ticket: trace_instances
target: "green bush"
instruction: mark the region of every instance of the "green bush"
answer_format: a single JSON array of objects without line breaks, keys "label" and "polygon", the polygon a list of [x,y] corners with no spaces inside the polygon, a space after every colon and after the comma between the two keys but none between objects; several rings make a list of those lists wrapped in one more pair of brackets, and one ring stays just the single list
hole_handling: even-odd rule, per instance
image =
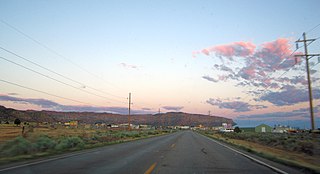
[{"label": "green bush", "polygon": [[298,143],[300,148],[299,150],[304,153],[309,154],[307,155],[312,155],[314,154],[313,149],[314,151],[314,144],[313,146],[312,142],[306,141],[304,142],[300,142]]},{"label": "green bush", "polygon": [[50,149],[54,149],[55,145],[56,147],[56,142],[48,137],[49,136],[41,136],[37,138],[35,145],[38,151],[45,151]]},{"label": "green bush", "polygon": [[66,137],[59,141],[59,142],[55,147],[56,150],[64,150],[74,148],[83,148],[85,144],[83,140],[81,138],[77,137]]},{"label": "green bush", "polygon": [[34,151],[34,147],[32,143],[24,138],[20,136],[14,139],[9,141],[0,147],[0,156],[7,157],[11,157],[13,156],[26,154],[30,153]]}]

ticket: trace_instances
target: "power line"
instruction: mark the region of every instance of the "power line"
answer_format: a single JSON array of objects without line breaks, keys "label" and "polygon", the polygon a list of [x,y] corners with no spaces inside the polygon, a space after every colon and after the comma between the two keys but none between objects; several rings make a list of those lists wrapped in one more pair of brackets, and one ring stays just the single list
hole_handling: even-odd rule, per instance
[{"label": "power line", "polygon": [[28,70],[32,72],[40,75],[47,78],[57,82],[65,85],[75,89],[79,90],[88,94],[89,94],[102,98],[109,100],[118,101],[116,102],[126,103],[118,100],[112,99],[99,95],[96,94],[88,91],[86,91],[82,89],[81,89],[69,84],[54,78],[48,75],[46,75],[40,72],[34,70],[25,66],[10,60],[6,58],[0,56],[0,59],[2,59],[6,61],[21,67]]},{"label": "power line", "polygon": [[119,89],[121,89],[120,87],[109,82],[108,82],[102,78],[93,73],[92,73],[78,64],[72,61],[65,56],[64,56],[53,49],[31,37],[31,36],[23,32],[17,28],[5,21],[1,19],[0,18],[0,22],[4,24],[8,27],[12,29],[25,37],[29,39],[40,46],[44,48],[50,52],[63,59],[76,67],[89,74],[97,79],[101,80],[102,81],[107,84]]},{"label": "power line", "polygon": [[36,89],[28,87],[15,83],[0,79],[0,81],[5,83],[20,87],[26,89],[34,91],[45,94],[51,96],[56,97],[58,98],[67,100],[83,104],[90,105],[92,106],[92,104],[76,100],[60,96],[46,92]]},{"label": "power line", "polygon": [[[320,26],[320,23],[318,24],[314,27],[307,31],[306,34],[307,34],[315,29]],[[299,40],[302,38],[300,37],[301,38],[297,40]]]},{"label": "power line", "polygon": [[0,50],[1,49],[13,55],[30,63],[34,65],[50,72],[64,78],[68,80],[76,83],[82,86],[88,87],[89,88],[95,91],[112,96],[123,99],[126,99],[123,97],[121,97],[108,93],[105,92],[94,88],[84,84],[71,78],[65,76],[52,70],[41,65],[32,61],[29,59],[27,59],[27,58],[17,54],[18,53],[15,53],[11,51],[0,46]]}]

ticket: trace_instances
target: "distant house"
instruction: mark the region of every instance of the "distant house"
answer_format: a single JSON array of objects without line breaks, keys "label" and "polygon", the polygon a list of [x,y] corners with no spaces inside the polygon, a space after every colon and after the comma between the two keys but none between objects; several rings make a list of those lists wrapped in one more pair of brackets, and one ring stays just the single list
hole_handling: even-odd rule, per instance
[{"label": "distant house", "polygon": [[225,129],[232,129],[232,124],[228,123],[222,123],[222,127]]},{"label": "distant house", "polygon": [[70,122],[70,126],[77,127],[78,127],[78,121],[70,121],[69,124]]},{"label": "distant house", "polygon": [[106,126],[106,124],[102,122],[97,122],[94,124],[95,128],[100,129],[101,128],[105,128]]},{"label": "distant house", "polygon": [[119,125],[115,124],[109,124],[108,123],[107,128],[119,128]]},{"label": "distant house", "polygon": [[139,129],[151,129],[151,125],[141,125],[143,124],[139,125]]},{"label": "distant house", "polygon": [[229,132],[234,132],[234,129],[220,129],[219,131],[224,133]]},{"label": "distant house", "polygon": [[190,129],[190,126],[182,125],[184,126],[177,126],[177,129],[183,130],[187,130]]},{"label": "distant house", "polygon": [[273,128],[265,124],[261,124],[255,127],[255,132],[272,132]]},{"label": "distant house", "polygon": [[290,126],[279,125],[275,125],[273,132],[276,133],[286,133],[289,132],[294,133],[297,131],[295,129],[290,127]]},{"label": "distant house", "polygon": [[68,121],[70,122],[66,122],[65,121],[64,126],[68,127],[72,127],[77,128],[78,126],[78,121]]}]

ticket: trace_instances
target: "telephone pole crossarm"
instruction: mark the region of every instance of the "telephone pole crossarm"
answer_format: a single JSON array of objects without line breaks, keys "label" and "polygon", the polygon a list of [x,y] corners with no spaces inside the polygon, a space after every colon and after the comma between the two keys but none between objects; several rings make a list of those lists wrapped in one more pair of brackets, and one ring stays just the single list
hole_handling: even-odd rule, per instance
[{"label": "telephone pole crossarm", "polygon": [[[308,59],[311,59],[313,57],[320,56],[320,54],[308,54]],[[303,54],[301,55],[300,53],[299,55],[295,55],[295,57],[304,57],[307,56]]]}]

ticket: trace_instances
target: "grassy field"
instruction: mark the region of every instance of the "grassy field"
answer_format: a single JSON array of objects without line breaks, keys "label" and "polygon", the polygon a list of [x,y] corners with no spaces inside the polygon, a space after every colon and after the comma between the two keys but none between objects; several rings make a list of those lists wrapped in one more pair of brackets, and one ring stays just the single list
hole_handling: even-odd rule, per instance
[{"label": "grassy field", "polygon": [[266,158],[288,165],[311,171],[316,173],[320,173],[320,136],[307,133],[295,134],[285,134],[263,133],[221,133],[210,131],[202,131],[201,133],[213,138],[236,146],[246,150],[246,151],[254,153]]},{"label": "grassy field", "polygon": [[0,124],[0,164],[27,159],[67,152],[97,147],[118,143],[165,134],[172,131],[158,130],[130,130],[132,131],[117,129],[118,130],[113,130],[105,128],[95,129],[91,128],[87,129],[83,127],[78,128],[58,127],[53,127],[49,125],[25,125],[24,132],[22,126],[18,126],[10,124]]}]

